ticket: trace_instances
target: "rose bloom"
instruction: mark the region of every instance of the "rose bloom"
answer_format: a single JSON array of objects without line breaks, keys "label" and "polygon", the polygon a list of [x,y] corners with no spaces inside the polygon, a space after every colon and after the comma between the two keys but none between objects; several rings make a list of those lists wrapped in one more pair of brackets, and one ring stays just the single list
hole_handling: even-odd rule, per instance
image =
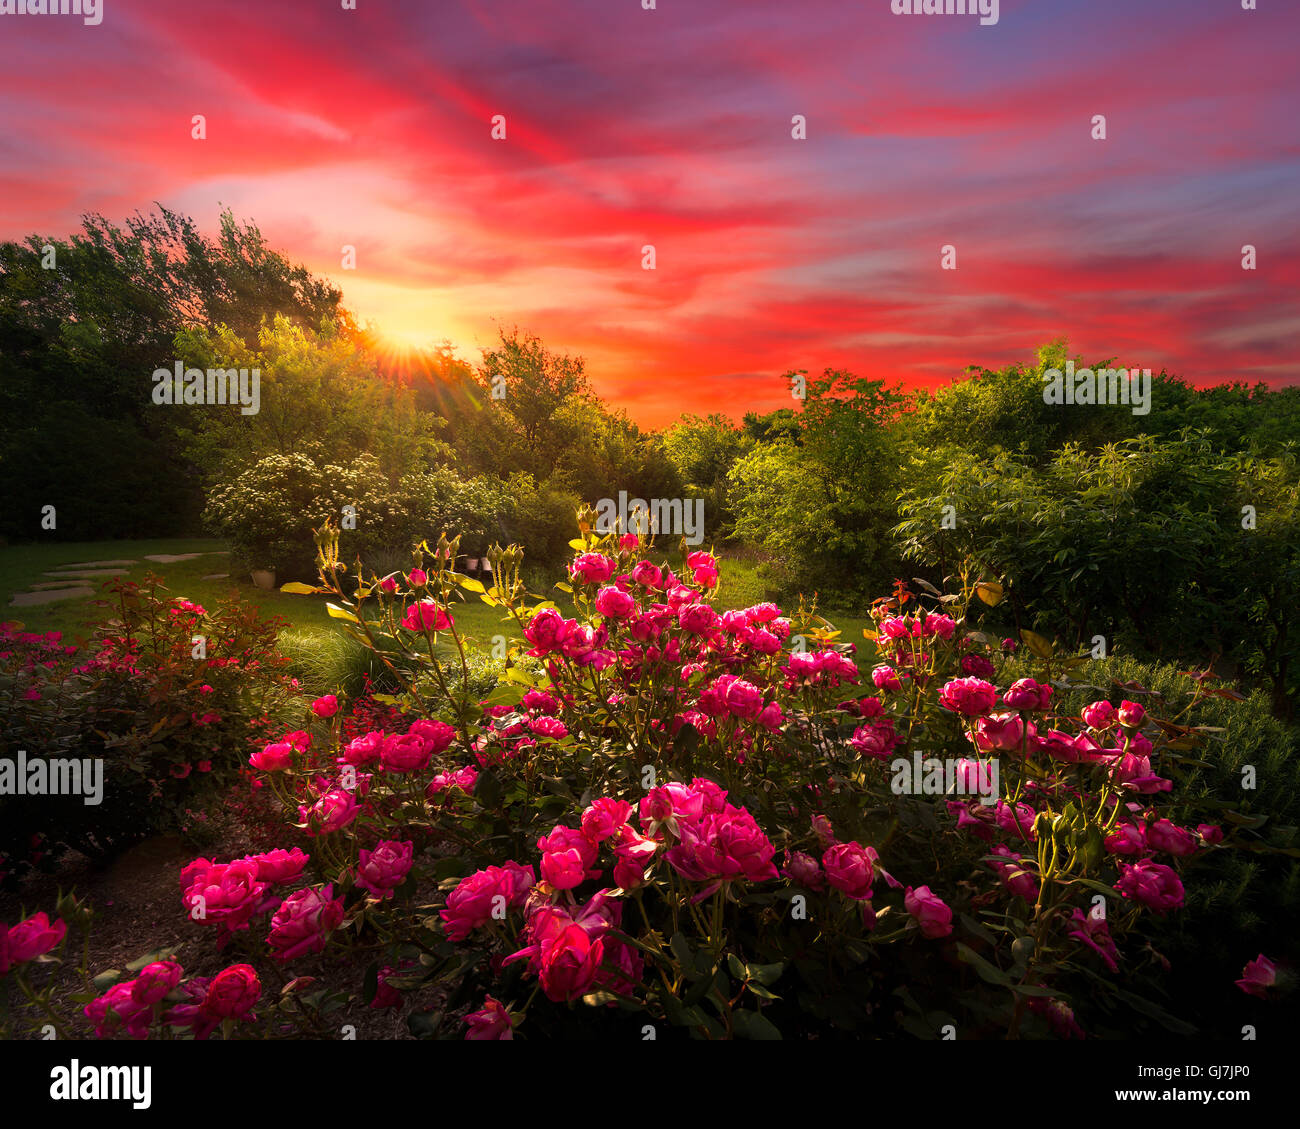
[{"label": "rose bloom", "polygon": [[886,664],[882,664],[875,667],[871,673],[871,679],[876,688],[883,691],[897,691],[901,689],[901,682],[894,668]]},{"label": "rose bloom", "polygon": [[996,701],[997,691],[993,685],[981,679],[973,678],[953,679],[942,687],[939,696],[940,704],[950,710],[968,717],[974,717],[990,713]]},{"label": "rose bloom", "polygon": [[363,736],[356,737],[345,747],[340,758],[340,762],[359,767],[371,762],[379,757],[385,737],[383,731],[372,731]]},{"label": "rose bloom", "polygon": [[1197,831],[1203,841],[1208,845],[1214,845],[1222,842],[1224,838],[1224,833],[1221,827],[1216,825],[1202,824],[1198,824]]},{"label": "rose bloom", "polygon": [[381,748],[380,760],[383,768],[387,771],[397,773],[420,771],[428,767],[431,755],[430,745],[421,736],[409,734],[395,735],[386,738]]},{"label": "rose bloom", "polygon": [[337,695],[329,694],[314,700],[310,708],[315,716],[324,719],[334,716],[338,710]]},{"label": "rose bloom", "polygon": [[183,974],[182,966],[174,961],[160,961],[147,964],[130,984],[131,997],[138,1003],[150,1006],[160,1001],[178,986]]},{"label": "rose bloom", "polygon": [[465,941],[474,930],[493,920],[493,909],[499,906],[508,906],[515,893],[518,880],[516,873],[499,866],[490,866],[463,879],[448,895],[446,905],[440,914],[448,938],[453,941]]},{"label": "rose bloom", "polygon": [[1016,681],[1003,695],[1003,700],[1006,705],[1015,710],[1028,711],[1044,710],[1048,708],[1052,691],[1050,686],[1039,683],[1029,677]]},{"label": "rose bloom", "polygon": [[221,971],[210,981],[201,1009],[214,1019],[248,1019],[252,1007],[261,996],[262,988],[256,972],[249,964],[235,964]]},{"label": "rose bloom", "polygon": [[300,876],[310,856],[298,848],[287,850],[280,848],[271,851],[245,857],[242,861],[254,864],[257,868],[257,880],[266,883],[285,883]]},{"label": "rose bloom", "polygon": [[1018,713],[1007,712],[992,714],[978,718],[975,723],[973,742],[981,752],[1019,750],[1024,742],[1024,723]]},{"label": "rose bloom", "polygon": [[600,588],[594,602],[596,610],[603,616],[614,619],[625,619],[631,616],[637,609],[637,603],[634,597],[618,588],[613,586]]},{"label": "rose bloom", "polygon": [[524,636],[534,646],[530,654],[536,657],[544,655],[560,649],[572,629],[577,626],[576,621],[566,620],[556,609],[546,608],[533,615],[524,631]]},{"label": "rose bloom", "polygon": [[[42,911],[35,914],[9,929],[4,947],[7,956],[0,956],[0,973],[7,971],[8,967],[33,960],[49,952],[62,943],[67,931],[66,923],[60,919],[51,924],[46,913]],[[0,932],[5,928],[0,924]]]},{"label": "rose bloom", "polygon": [[383,900],[391,897],[394,889],[401,884],[412,867],[414,844],[408,841],[389,841],[380,841],[373,850],[360,849],[357,870],[357,885]]},{"label": "rose bloom", "polygon": [[[230,929],[244,929],[259,905],[269,885],[259,880],[257,863],[242,860],[223,864],[200,858],[187,865],[181,872],[182,903],[194,920],[209,924],[221,924]],[[192,916],[197,908],[199,916]]]},{"label": "rose bloom", "polygon": [[927,885],[915,889],[908,887],[905,893],[904,906],[917,922],[923,936],[930,939],[946,936],[952,932],[952,911],[943,901],[931,892]]},{"label": "rose bloom", "polygon": [[1162,818],[1146,828],[1145,836],[1147,844],[1150,848],[1168,853],[1177,857],[1183,857],[1193,854],[1198,849],[1195,835],[1186,829],[1180,828],[1167,819]]},{"label": "rose bloom", "polygon": [[485,999],[485,1004],[480,1010],[467,1016],[466,1020],[469,1030],[465,1036],[466,1040],[495,1041],[511,1041],[513,1037],[511,1021],[507,1009],[489,994]]},{"label": "rose bloom", "polygon": [[1104,730],[1110,728],[1114,723],[1116,716],[1116,709],[1108,700],[1095,701],[1084,707],[1082,717],[1085,723],[1090,727],[1096,730]]},{"label": "rose bloom", "polygon": [[641,561],[632,569],[631,576],[632,580],[643,587],[650,589],[660,589],[664,583],[662,570],[648,561]]},{"label": "rose bloom", "polygon": [[1136,728],[1142,724],[1146,711],[1142,705],[1123,699],[1118,711],[1118,718],[1121,725],[1130,728]]},{"label": "rose bloom", "polygon": [[330,833],[339,830],[350,823],[355,819],[359,809],[354,796],[345,789],[336,788],[326,792],[312,805],[299,805],[299,822],[307,825],[308,833],[314,835]]},{"label": "rose bloom", "polygon": [[1180,908],[1184,903],[1184,889],[1176,874],[1170,867],[1145,859],[1131,865],[1121,864],[1122,875],[1113,885],[1125,897],[1135,900],[1151,909],[1159,916],[1163,916],[1170,910]]},{"label": "rose bloom", "polygon": [[813,891],[820,891],[825,888],[826,880],[816,859],[806,853],[787,850],[783,873],[793,881]]},{"label": "rose bloom", "polygon": [[678,613],[678,621],[682,630],[691,634],[700,635],[705,635],[717,630],[720,624],[720,618],[717,613],[709,604],[695,603],[683,606]]},{"label": "rose bloom", "polygon": [[871,855],[857,841],[835,844],[825,851],[821,862],[831,885],[852,899],[864,901],[870,898],[875,877]]},{"label": "rose bloom", "polygon": [[985,656],[974,652],[963,656],[961,662],[961,667],[963,674],[990,680],[994,676],[995,670],[994,664]]},{"label": "rose bloom", "polygon": [[633,810],[631,803],[611,798],[598,798],[587,807],[581,816],[581,830],[584,836],[593,842],[599,843],[618,833],[627,822]]},{"label": "rose bloom", "polygon": [[890,720],[886,719],[879,722],[857,727],[848,741],[849,745],[865,756],[880,759],[888,757],[897,745],[898,739]]},{"label": "rose bloom", "polygon": [[1131,822],[1118,823],[1105,838],[1105,848],[1109,853],[1127,856],[1137,855],[1146,852],[1147,844],[1141,828]]},{"label": "rose bloom", "polygon": [[713,881],[695,901],[713,892],[723,882],[743,878],[754,882],[778,878],[778,872],[771,860],[776,850],[747,809],[725,804],[722,812],[707,811],[697,823],[682,823],[679,828],[681,836],[679,842],[665,853],[667,860],[679,874],[692,881]]},{"label": "rose bloom", "polygon": [[267,939],[272,948],[278,950],[276,960],[283,962],[304,954],[319,952],[324,949],[328,934],[338,927],[344,916],[343,901],[334,898],[332,884],[319,889],[305,888],[294,893],[284,900],[273,916],[271,932]]},{"label": "rose bloom", "polygon": [[147,1038],[153,1015],[152,1004],[138,1000],[132,995],[135,981],[116,984],[102,995],[84,1007],[83,1013],[93,1024],[97,1038],[108,1039],[124,1028],[129,1037],[139,1040]]},{"label": "rose bloom", "polygon": [[431,600],[424,600],[407,607],[402,623],[403,628],[413,631],[446,631],[454,622],[450,614]]},{"label": "rose bloom", "polygon": [[1276,984],[1276,968],[1273,962],[1261,953],[1256,959],[1247,963],[1243,970],[1243,978],[1235,982],[1243,991],[1259,998],[1267,998],[1268,990]]},{"label": "rose bloom", "polygon": [[289,769],[292,764],[293,747],[287,743],[273,743],[266,746],[261,750],[251,755],[249,762],[251,766],[261,771],[268,772],[283,771]]},{"label": "rose bloom", "polygon": [[727,710],[735,717],[749,720],[757,717],[763,709],[763,693],[756,685],[741,679],[735,679],[725,689],[724,700]]},{"label": "rose bloom", "polygon": [[614,574],[615,563],[611,558],[595,552],[580,554],[570,566],[570,575],[575,580],[591,584],[603,584]]}]

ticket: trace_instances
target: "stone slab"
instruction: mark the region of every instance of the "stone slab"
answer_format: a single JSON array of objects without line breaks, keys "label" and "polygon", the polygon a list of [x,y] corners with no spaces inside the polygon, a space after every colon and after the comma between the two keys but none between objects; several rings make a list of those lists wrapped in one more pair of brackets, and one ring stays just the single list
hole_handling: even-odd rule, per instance
[{"label": "stone slab", "polygon": [[99,570],[81,570],[62,572],[45,572],[45,577],[60,578],[67,580],[79,580],[126,575],[127,569],[101,569]]},{"label": "stone slab", "polygon": [[94,595],[94,589],[86,586],[72,588],[61,588],[57,590],[36,591],[17,594],[11,601],[10,606],[31,606],[47,604],[61,600]]}]

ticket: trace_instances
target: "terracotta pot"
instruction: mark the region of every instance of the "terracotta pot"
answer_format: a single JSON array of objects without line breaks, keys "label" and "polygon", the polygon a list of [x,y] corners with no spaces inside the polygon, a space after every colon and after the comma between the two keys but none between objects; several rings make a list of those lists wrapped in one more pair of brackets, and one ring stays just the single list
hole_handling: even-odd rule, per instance
[{"label": "terracotta pot", "polygon": [[275,590],[276,574],[274,570],[256,569],[251,571],[251,577],[254,585],[260,589],[267,590]]}]

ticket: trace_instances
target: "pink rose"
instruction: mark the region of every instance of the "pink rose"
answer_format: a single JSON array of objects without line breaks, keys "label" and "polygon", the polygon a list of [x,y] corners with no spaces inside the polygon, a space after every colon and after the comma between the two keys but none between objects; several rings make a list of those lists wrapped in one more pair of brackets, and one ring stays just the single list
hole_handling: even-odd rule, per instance
[{"label": "pink rose", "polygon": [[621,828],[626,824],[633,810],[632,805],[628,802],[611,798],[598,798],[589,805],[582,814],[581,823],[582,834],[590,841],[598,843],[619,833]]},{"label": "pink rose", "polygon": [[344,763],[359,767],[371,762],[379,757],[385,737],[384,733],[380,731],[372,731],[363,736],[356,737],[344,748],[341,759]]},{"label": "pink rose", "polygon": [[1094,730],[1104,730],[1109,728],[1114,724],[1116,716],[1116,709],[1108,700],[1095,701],[1084,707],[1082,714],[1084,722]]},{"label": "pink rose", "polygon": [[513,1039],[511,1020],[509,1014],[504,1006],[489,994],[482,1009],[467,1016],[466,1020],[469,1030],[465,1036],[466,1040],[497,1041],[509,1041]]},{"label": "pink rose", "polygon": [[1144,859],[1132,865],[1121,864],[1122,875],[1113,885],[1123,896],[1137,901],[1151,909],[1159,916],[1163,916],[1172,909],[1180,908],[1184,903],[1184,889],[1176,874],[1170,867]]},{"label": "pink rose", "polygon": [[338,703],[336,695],[328,694],[315,700],[310,707],[314,715],[322,719],[329,718],[335,715],[338,710]]},{"label": "pink rose", "polygon": [[939,696],[939,703],[945,708],[968,717],[973,717],[987,714],[991,712],[996,701],[997,691],[993,685],[981,679],[973,678],[963,678],[950,681],[942,687]]},{"label": "pink rose", "polygon": [[720,616],[710,605],[702,603],[693,603],[681,607],[678,612],[678,621],[682,631],[696,635],[708,635],[717,630],[720,624]]},{"label": "pink rose", "polygon": [[546,608],[533,615],[524,631],[524,636],[533,645],[532,656],[540,656],[560,649],[564,643],[572,629],[578,626],[576,621],[566,620],[557,610]]},{"label": "pink rose", "polygon": [[333,887],[331,883],[320,889],[308,887],[298,891],[286,898],[274,914],[268,942],[277,951],[276,960],[284,962],[304,954],[323,951],[328,935],[343,921],[344,909],[342,900],[333,897]]},{"label": "pink rose", "polygon": [[138,1003],[149,1006],[159,1002],[179,985],[183,972],[182,966],[174,961],[159,961],[147,964],[130,984],[130,992],[132,999]]},{"label": "pink rose", "polygon": [[420,771],[428,767],[431,756],[431,746],[421,736],[409,733],[404,735],[394,735],[386,738],[381,747],[380,760],[382,767],[387,771],[397,773]]},{"label": "pink rose", "polygon": [[1121,725],[1130,728],[1136,728],[1142,724],[1146,711],[1142,705],[1123,699],[1118,711],[1118,718]]},{"label": "pink rose", "polygon": [[299,806],[299,822],[306,825],[309,834],[314,835],[332,833],[351,823],[357,816],[359,808],[353,795],[345,789],[335,788],[325,793],[313,804]]},{"label": "pink rose", "polygon": [[1047,710],[1052,691],[1050,686],[1039,683],[1029,677],[1016,681],[1003,695],[1003,700],[1006,705],[1015,710],[1026,711]]},{"label": "pink rose", "polygon": [[870,898],[875,877],[871,857],[863,847],[855,841],[834,844],[825,851],[822,862],[828,880],[832,886],[854,900],[864,901]]},{"label": "pink rose", "polygon": [[403,627],[411,631],[443,631],[451,627],[454,622],[449,613],[431,600],[424,600],[407,607],[402,623]]},{"label": "pink rose", "polygon": [[981,752],[1019,750],[1024,743],[1024,722],[1018,713],[1004,712],[981,717],[976,720],[974,728],[974,743]]},{"label": "pink rose", "polygon": [[250,1018],[250,1011],[261,995],[262,988],[256,972],[249,964],[238,964],[227,967],[211,979],[201,1009],[211,1017],[219,1020]]},{"label": "pink rose", "polygon": [[420,739],[431,756],[438,756],[447,750],[456,739],[457,731],[454,726],[439,720],[421,719],[409,725],[408,736]]},{"label": "pink rose", "polygon": [[283,771],[291,767],[292,761],[293,747],[287,743],[275,743],[265,746],[261,751],[251,754],[249,764],[260,771],[268,772]]},{"label": "pink rose", "polygon": [[232,930],[246,928],[249,920],[256,910],[269,885],[259,879],[258,863],[242,860],[220,865],[201,857],[181,871],[182,903],[194,921],[220,924]]},{"label": "pink rose", "polygon": [[906,909],[916,921],[923,936],[929,939],[933,939],[949,935],[952,931],[952,911],[942,900],[931,892],[927,885],[914,889],[909,886],[905,892],[904,903]]},{"label": "pink rose", "polygon": [[614,619],[625,619],[631,616],[637,609],[637,603],[634,597],[618,588],[613,586],[600,588],[594,602],[596,610],[603,616]]},{"label": "pink rose", "polygon": [[7,935],[7,967],[28,962],[46,954],[62,943],[67,931],[66,923],[60,919],[51,924],[46,913],[42,911],[35,914],[9,929]]},{"label": "pink rose", "polygon": [[1177,857],[1183,857],[1193,854],[1197,849],[1196,837],[1189,831],[1178,827],[1167,819],[1160,819],[1146,828],[1146,842],[1152,849],[1166,852]]},{"label": "pink rose", "polygon": [[102,1039],[110,1038],[123,1028],[130,1037],[138,1040],[147,1038],[153,1015],[152,1004],[137,1000],[132,993],[133,981],[115,985],[104,994],[85,1006],[82,1012],[94,1026],[96,1036]]},{"label": "pink rose", "polygon": [[615,563],[611,558],[595,552],[580,554],[570,566],[570,574],[574,580],[590,584],[603,584],[614,574]]},{"label": "pink rose", "polygon": [[246,856],[242,861],[252,863],[257,867],[257,881],[272,884],[288,882],[299,877],[309,860],[309,856],[299,848],[288,850],[280,848],[262,854]]},{"label": "pink rose", "polygon": [[783,871],[791,880],[810,890],[820,891],[825,888],[826,880],[816,859],[806,853],[786,851],[786,861]]},{"label": "pink rose", "polygon": [[1242,991],[1262,999],[1267,998],[1269,989],[1276,984],[1277,975],[1275,964],[1261,953],[1256,959],[1247,963],[1243,970],[1243,978],[1235,982]]},{"label": "pink rose", "polygon": [[463,879],[448,895],[446,905],[440,913],[448,939],[463,942],[475,930],[495,919],[503,920],[505,908],[510,907],[519,880],[516,873],[501,867],[490,866]]},{"label": "pink rose", "polygon": [[379,842],[373,850],[360,849],[357,870],[357,884],[382,900],[391,897],[393,890],[403,882],[412,867],[414,844],[408,841],[386,841]]}]

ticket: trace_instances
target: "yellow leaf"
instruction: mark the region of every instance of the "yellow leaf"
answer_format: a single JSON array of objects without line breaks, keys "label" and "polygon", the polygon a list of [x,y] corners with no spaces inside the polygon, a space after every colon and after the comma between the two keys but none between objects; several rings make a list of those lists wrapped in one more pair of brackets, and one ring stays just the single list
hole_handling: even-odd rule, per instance
[{"label": "yellow leaf", "polygon": [[481,594],[486,591],[482,583],[474,578],[463,577],[458,579],[457,583],[462,588],[468,591]]},{"label": "yellow leaf", "polygon": [[355,614],[333,604],[326,604],[327,613],[330,617],[357,623],[361,622]]},{"label": "yellow leaf", "polygon": [[575,539],[568,542],[569,547],[581,552],[587,548],[587,542],[583,539]]},{"label": "yellow leaf", "polygon": [[290,582],[280,586],[280,592],[288,594],[314,594],[320,590],[314,586],[298,582]]},{"label": "yellow leaf", "polygon": [[1020,634],[1022,640],[1034,654],[1043,659],[1049,659],[1054,655],[1055,646],[1041,635],[1027,629],[1021,629]]},{"label": "yellow leaf", "polygon": [[1002,585],[994,581],[985,581],[976,585],[975,592],[981,601],[990,606],[995,606],[1003,600],[1004,592]]}]

